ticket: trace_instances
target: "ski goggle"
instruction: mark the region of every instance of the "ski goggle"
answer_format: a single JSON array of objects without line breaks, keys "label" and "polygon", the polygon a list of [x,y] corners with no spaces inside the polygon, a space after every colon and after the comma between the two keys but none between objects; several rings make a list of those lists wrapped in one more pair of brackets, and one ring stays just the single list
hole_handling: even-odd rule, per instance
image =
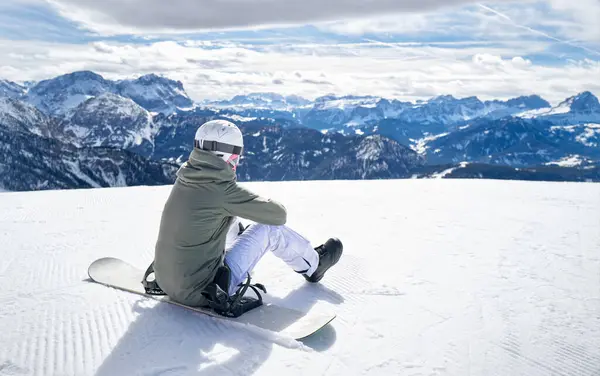
[{"label": "ski goggle", "polygon": [[243,147],[228,144],[215,141],[206,141],[194,140],[194,147],[204,150],[216,152],[216,151],[226,153],[241,155],[243,151]]}]

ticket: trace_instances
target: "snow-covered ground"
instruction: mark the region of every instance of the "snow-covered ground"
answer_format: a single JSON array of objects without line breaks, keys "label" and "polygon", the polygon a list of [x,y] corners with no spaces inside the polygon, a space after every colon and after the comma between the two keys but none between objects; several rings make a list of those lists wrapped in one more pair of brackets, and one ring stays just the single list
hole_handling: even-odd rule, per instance
[{"label": "snow-covered ground", "polygon": [[237,327],[230,323],[87,282],[87,265],[98,257],[116,255],[144,269],[151,260],[161,211],[170,187],[146,187],[0,194],[0,375],[371,375],[512,375],[542,376],[600,374],[600,190],[599,184],[442,180],[296,182],[247,184],[253,189],[283,201],[289,210],[289,225],[314,240],[315,245],[333,235],[345,242],[345,255],[319,285],[310,285],[270,254],[256,269],[255,280],[265,283],[271,295],[303,310],[312,307],[335,310],[339,316],[326,328],[300,343]]}]

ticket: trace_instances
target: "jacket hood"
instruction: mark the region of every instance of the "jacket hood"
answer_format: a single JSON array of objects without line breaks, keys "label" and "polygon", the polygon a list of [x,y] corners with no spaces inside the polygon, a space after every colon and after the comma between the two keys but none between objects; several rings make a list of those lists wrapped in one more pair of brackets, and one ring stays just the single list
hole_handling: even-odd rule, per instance
[{"label": "jacket hood", "polygon": [[210,152],[194,148],[190,154],[188,159],[177,172],[177,177],[182,180],[188,183],[196,184],[209,183],[221,181],[231,181],[236,179],[236,175],[232,168],[223,160],[219,157]]}]

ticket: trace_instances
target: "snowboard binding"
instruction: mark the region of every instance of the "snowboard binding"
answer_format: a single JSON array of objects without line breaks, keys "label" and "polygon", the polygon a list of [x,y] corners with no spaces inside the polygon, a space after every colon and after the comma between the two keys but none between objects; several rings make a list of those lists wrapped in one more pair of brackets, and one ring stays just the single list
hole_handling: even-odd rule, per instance
[{"label": "snowboard binding", "polygon": [[[213,282],[206,287],[202,294],[208,302],[209,307],[216,313],[228,317],[238,317],[247,312],[264,304],[259,289],[265,293],[267,293],[265,286],[259,283],[255,284],[251,284],[251,278],[249,273],[245,283],[239,285],[236,293],[230,296],[227,291],[229,290],[230,272],[229,268],[224,264],[218,270]],[[256,295],[256,298],[245,296],[248,288],[252,289]]]},{"label": "snowboard binding", "polygon": [[147,294],[152,295],[166,295],[166,294],[160,287],[156,281],[157,280],[149,281],[148,279],[149,275],[154,273],[154,269],[153,268],[154,262],[152,262],[146,271],[143,278],[142,283]]},{"label": "snowboard binding", "polygon": [[[239,285],[236,293],[231,296],[228,295],[230,276],[230,270],[226,265],[222,265],[218,270],[212,283],[208,285],[202,293],[202,295],[207,301],[209,306],[214,312],[223,316],[235,318],[263,304],[262,297],[259,290],[267,293],[265,286],[259,283],[255,284],[251,284],[251,278],[249,273],[246,282]],[[160,287],[155,280],[148,280],[149,276],[154,273],[153,265],[153,261],[145,272],[142,283],[146,293],[150,295],[167,295]],[[256,298],[245,296],[248,288],[252,289],[256,295]]]}]

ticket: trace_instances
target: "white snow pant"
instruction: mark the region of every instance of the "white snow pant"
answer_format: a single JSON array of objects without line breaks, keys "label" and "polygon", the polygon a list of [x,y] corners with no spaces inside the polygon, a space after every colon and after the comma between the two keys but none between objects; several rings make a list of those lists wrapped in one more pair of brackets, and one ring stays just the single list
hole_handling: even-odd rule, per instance
[{"label": "white snow pant", "polygon": [[227,237],[227,247],[225,260],[231,271],[230,287],[228,293],[231,295],[235,293],[239,284],[245,281],[260,259],[269,251],[282,260],[295,271],[310,276],[317,269],[319,261],[318,254],[311,245],[309,241],[288,227],[259,224],[251,224],[239,237],[237,234],[239,230],[237,221],[233,222]]}]

